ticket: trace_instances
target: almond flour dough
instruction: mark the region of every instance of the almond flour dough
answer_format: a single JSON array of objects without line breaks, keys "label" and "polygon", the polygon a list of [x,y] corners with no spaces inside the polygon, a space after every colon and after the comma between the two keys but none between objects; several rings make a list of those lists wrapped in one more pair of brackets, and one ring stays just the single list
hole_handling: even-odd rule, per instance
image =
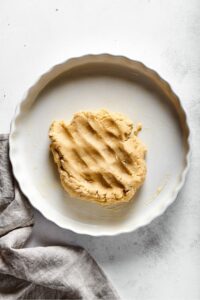
[{"label": "almond flour dough", "polygon": [[101,110],[97,112],[86,111],[75,113],[70,124],[63,121],[54,121],[51,125],[49,132],[49,136],[51,140],[50,148],[53,154],[54,160],[57,165],[62,185],[67,192],[73,197],[81,199],[95,202],[102,205],[114,205],[129,201],[144,182],[146,174],[146,164],[144,159],[146,148],[137,136],[141,129],[141,125],[134,127],[131,121],[126,117],[120,114],[115,113],[111,113],[105,110]]}]

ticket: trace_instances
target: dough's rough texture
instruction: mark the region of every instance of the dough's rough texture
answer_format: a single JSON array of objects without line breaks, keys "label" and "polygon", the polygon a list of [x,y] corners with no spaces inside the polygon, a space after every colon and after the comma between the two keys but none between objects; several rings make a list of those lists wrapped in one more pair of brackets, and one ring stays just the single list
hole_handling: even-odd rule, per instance
[{"label": "dough's rough texture", "polygon": [[146,164],[144,159],[146,148],[136,135],[141,129],[141,125],[134,127],[131,121],[121,114],[115,113],[111,113],[103,109],[97,112],[93,112],[85,111],[76,113],[69,124],[64,121],[54,121],[51,125],[49,132],[49,136],[51,140],[50,148],[53,154],[54,160],[57,165],[63,187],[72,197],[95,202],[102,205],[111,206],[129,201],[143,183],[146,175]]}]

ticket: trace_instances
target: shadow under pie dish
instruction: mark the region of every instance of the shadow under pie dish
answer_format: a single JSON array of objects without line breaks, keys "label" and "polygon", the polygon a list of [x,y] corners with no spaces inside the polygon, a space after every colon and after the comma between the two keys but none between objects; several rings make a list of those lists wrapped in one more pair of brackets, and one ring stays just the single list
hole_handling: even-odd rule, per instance
[{"label": "shadow under pie dish", "polygon": [[141,129],[141,124],[134,126],[132,122],[124,115],[117,113],[111,113],[103,109],[96,112],[84,111],[76,113],[70,123],[63,121],[55,121],[50,125],[49,135],[51,142],[50,148],[55,162],[57,166],[63,188],[72,196],[84,200],[91,201],[104,206],[112,206],[124,203],[129,202],[143,183],[146,175],[146,167],[145,158],[146,148],[138,137],[138,133]]}]

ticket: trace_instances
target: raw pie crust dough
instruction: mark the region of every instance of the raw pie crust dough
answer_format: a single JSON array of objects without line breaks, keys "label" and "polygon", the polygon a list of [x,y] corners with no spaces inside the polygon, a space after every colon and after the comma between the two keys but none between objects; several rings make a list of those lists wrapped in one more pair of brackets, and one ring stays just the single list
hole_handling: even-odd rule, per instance
[{"label": "raw pie crust dough", "polygon": [[57,165],[63,187],[72,197],[95,202],[102,205],[112,205],[127,202],[132,198],[138,189],[143,184],[146,174],[146,164],[144,159],[146,148],[136,135],[142,129],[140,124],[134,127],[131,121],[121,114],[115,113],[111,113],[105,110],[101,110],[97,112],[86,111],[75,113],[70,124],[63,121],[54,121],[51,125],[49,132],[49,136],[51,140],[50,148],[53,154],[54,160]]}]

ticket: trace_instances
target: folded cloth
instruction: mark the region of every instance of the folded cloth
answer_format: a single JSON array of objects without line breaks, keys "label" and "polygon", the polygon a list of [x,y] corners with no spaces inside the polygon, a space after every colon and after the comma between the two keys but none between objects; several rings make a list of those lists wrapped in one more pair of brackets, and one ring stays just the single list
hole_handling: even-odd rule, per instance
[{"label": "folded cloth", "polygon": [[114,289],[103,272],[91,256],[82,247],[68,246],[52,246],[44,247],[22,248],[31,233],[34,221],[32,209],[29,203],[20,190],[18,185],[13,176],[8,153],[8,135],[0,135],[0,299],[87,299],[91,300],[100,299],[113,300],[119,298]]}]

